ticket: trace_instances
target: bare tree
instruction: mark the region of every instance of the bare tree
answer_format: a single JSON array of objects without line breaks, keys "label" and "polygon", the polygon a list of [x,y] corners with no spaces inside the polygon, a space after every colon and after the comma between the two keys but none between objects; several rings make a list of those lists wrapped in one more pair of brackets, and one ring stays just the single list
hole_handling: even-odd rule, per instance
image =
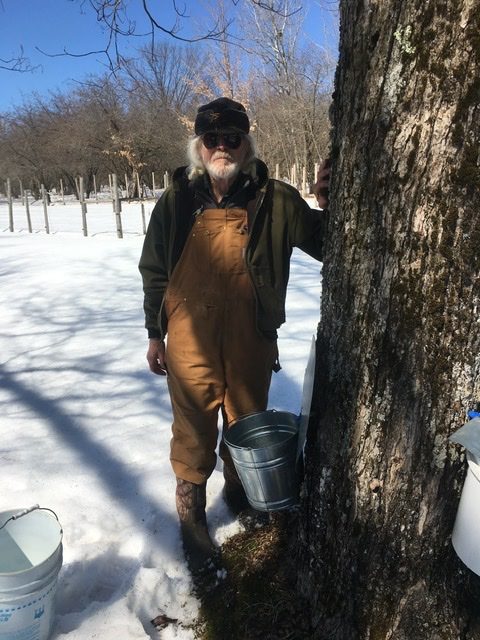
[{"label": "bare tree", "polygon": [[210,100],[219,95],[227,96],[240,101],[247,106],[250,102],[252,85],[250,68],[252,62],[247,52],[242,45],[242,38],[238,36],[230,36],[227,32],[227,26],[234,22],[234,12],[236,5],[229,0],[211,0],[206,7],[206,13],[218,24],[222,27],[222,35],[215,41],[204,45],[206,59],[205,63],[195,79],[194,89],[198,97],[204,97]]},{"label": "bare tree", "polygon": [[138,99],[152,103],[161,104],[163,108],[181,112],[189,108],[191,104],[193,91],[192,87],[196,80],[200,69],[204,64],[202,52],[197,48],[188,48],[179,46],[170,42],[162,42],[153,48],[147,47],[141,48],[136,58],[125,61],[123,73],[121,77],[123,86],[126,91],[136,95]]},{"label": "bare tree", "polygon": [[0,159],[6,173],[15,175],[25,180],[32,179],[36,185],[44,184],[48,188],[58,182],[62,177],[74,192],[76,188],[75,178],[80,174],[86,178],[87,191],[92,187],[93,175],[107,166],[107,151],[112,145],[112,137],[121,127],[122,109],[118,96],[106,78],[102,84],[102,95],[97,95],[91,86],[87,92],[79,88],[68,95],[60,93],[53,94],[47,99],[35,97],[5,116],[0,149]]},{"label": "bare tree", "polygon": [[256,74],[251,100],[253,108],[259,151],[270,166],[280,165],[281,175],[287,177],[292,165],[309,167],[308,181],[313,181],[313,167],[316,161],[327,154],[329,126],[327,114],[330,101],[331,86],[330,82],[333,66],[331,58],[322,53],[314,56],[301,45],[304,11],[299,11],[291,0],[285,0],[277,12],[254,5],[250,7],[243,20],[243,47]]},{"label": "bare tree", "polygon": [[52,124],[49,112],[41,106],[39,100],[34,98],[30,104],[25,104],[17,108],[14,115],[3,116],[2,138],[0,149],[0,162],[4,167],[4,174],[24,179],[25,183],[29,182],[31,188],[38,196],[40,184],[47,186],[51,184],[53,179],[52,160],[48,153],[49,141],[53,133]]}]

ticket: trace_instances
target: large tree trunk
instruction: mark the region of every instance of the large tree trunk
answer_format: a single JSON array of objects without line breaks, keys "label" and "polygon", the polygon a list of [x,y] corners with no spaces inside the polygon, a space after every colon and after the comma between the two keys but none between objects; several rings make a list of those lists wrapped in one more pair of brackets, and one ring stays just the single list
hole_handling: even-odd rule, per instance
[{"label": "large tree trunk", "polygon": [[479,105],[480,97],[480,10],[477,0],[345,0],[341,1],[341,40],[333,107],[331,217],[324,271],[322,314],[317,343],[318,361],[313,420],[309,430],[305,489],[302,507],[300,588],[312,604],[314,638],[342,640],[443,640],[480,638],[478,579],[455,555],[450,540],[466,466],[463,449],[448,443],[448,436],[465,422],[467,409],[480,400],[479,280],[480,228]]}]

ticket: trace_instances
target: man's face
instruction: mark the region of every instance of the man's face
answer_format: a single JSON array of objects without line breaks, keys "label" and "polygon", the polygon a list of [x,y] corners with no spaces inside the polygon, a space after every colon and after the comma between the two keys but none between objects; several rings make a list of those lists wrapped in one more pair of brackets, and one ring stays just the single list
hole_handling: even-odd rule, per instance
[{"label": "man's face", "polygon": [[215,132],[207,133],[201,136],[202,142],[200,146],[200,155],[210,176],[215,179],[221,179],[232,180],[235,178],[243,164],[248,150],[248,144],[242,134],[229,132]]}]

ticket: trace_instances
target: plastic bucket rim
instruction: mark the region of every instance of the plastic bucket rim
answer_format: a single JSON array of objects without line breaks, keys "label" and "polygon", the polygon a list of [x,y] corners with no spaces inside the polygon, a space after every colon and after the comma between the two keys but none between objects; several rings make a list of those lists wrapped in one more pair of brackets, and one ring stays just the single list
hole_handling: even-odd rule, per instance
[{"label": "plastic bucket rim", "polygon": [[[42,567],[52,562],[57,555],[63,556],[63,528],[56,514],[51,509],[40,508],[30,512],[35,514],[44,513],[53,522],[58,523],[58,541],[52,552],[40,562],[35,564],[28,568],[17,571],[6,572],[0,571],[0,580],[18,577],[34,570],[41,570]],[[19,512],[19,509],[14,509],[0,512],[0,516],[4,516],[8,514],[7,520],[2,523],[7,528],[9,524],[9,518]],[[29,513],[21,517],[26,517],[30,515]],[[54,515],[47,515],[49,511]],[[11,520],[11,522],[16,522],[16,520]],[[49,576],[50,572],[45,575]]]}]

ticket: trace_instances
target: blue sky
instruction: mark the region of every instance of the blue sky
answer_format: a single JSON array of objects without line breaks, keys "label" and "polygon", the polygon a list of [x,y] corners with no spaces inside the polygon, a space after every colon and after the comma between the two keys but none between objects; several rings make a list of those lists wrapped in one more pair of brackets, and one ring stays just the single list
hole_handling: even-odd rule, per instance
[{"label": "blue sky", "polygon": [[[49,57],[37,51],[36,47],[50,54],[62,53],[64,49],[77,54],[103,49],[107,38],[87,0],[6,0],[0,0],[0,58],[6,59],[17,55],[22,45],[24,53],[34,65],[41,65],[33,73],[19,73],[0,69],[0,111],[11,109],[29,98],[34,90],[45,96],[51,89],[66,91],[73,81],[80,80],[90,73],[97,74],[106,70],[107,59],[99,54],[83,57]],[[321,7],[319,0],[302,0],[309,11],[305,23],[305,38],[336,50],[335,16],[332,12]],[[160,5],[157,15],[162,24],[172,26],[175,18],[171,0],[151,0],[151,6]],[[142,24],[141,0],[129,0],[129,9],[133,18]],[[193,18],[201,12],[201,3],[187,0],[183,3]],[[141,44],[139,37],[121,41],[125,52],[132,51]],[[187,36],[196,20],[184,21],[181,34]],[[329,0],[321,5],[333,6]]]}]

